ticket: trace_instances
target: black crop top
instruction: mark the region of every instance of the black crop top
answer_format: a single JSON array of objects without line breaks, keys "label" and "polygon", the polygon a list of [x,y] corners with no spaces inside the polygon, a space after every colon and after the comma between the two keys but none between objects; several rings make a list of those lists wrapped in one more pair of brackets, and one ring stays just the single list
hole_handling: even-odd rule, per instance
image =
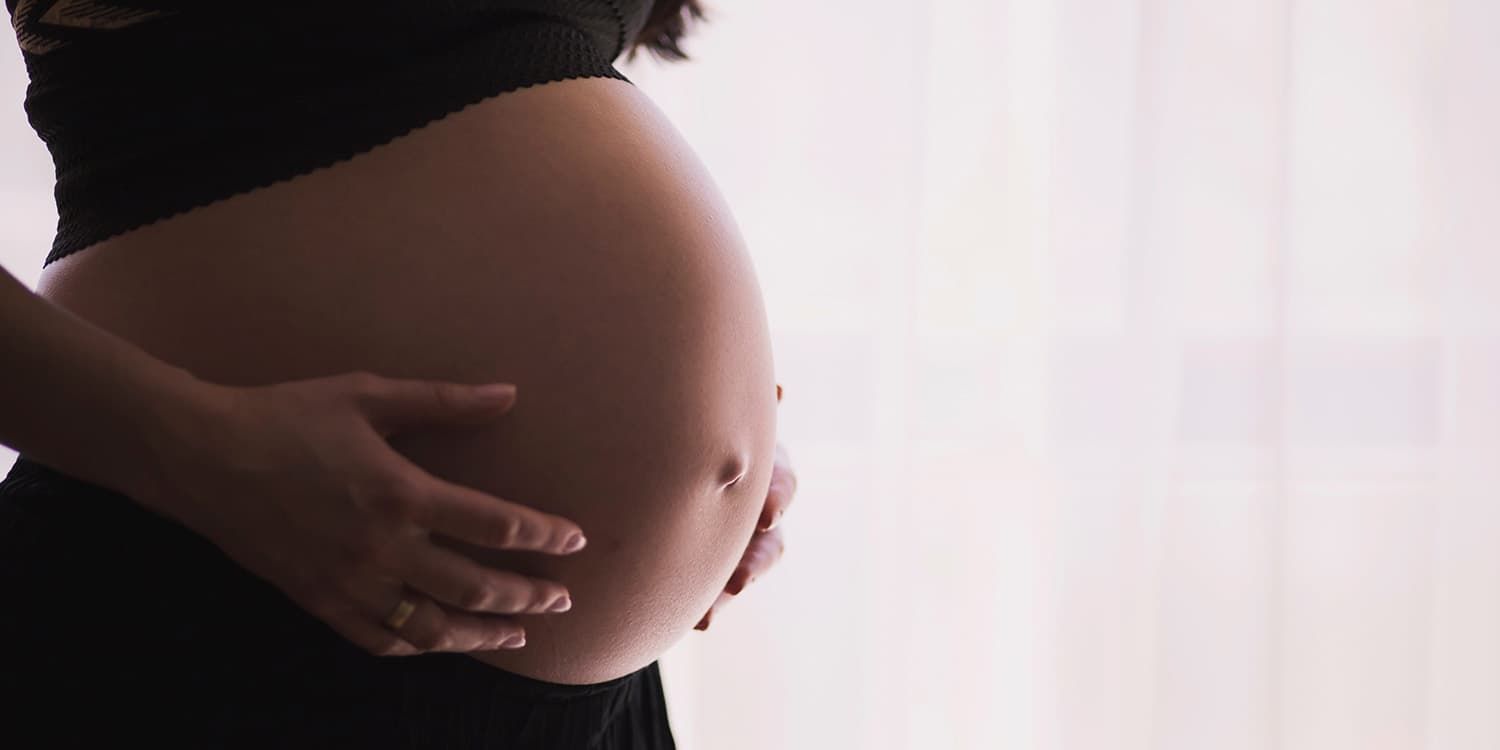
[{"label": "black crop top", "polygon": [[652,0],[310,0],[290,3],[200,0],[6,0],[30,79],[24,103],[29,122],[51,151],[56,173],[57,233],[43,266],[104,239],[187,210],[339,162],[492,95],[544,82],[585,77],[627,78],[612,65],[644,25]]}]

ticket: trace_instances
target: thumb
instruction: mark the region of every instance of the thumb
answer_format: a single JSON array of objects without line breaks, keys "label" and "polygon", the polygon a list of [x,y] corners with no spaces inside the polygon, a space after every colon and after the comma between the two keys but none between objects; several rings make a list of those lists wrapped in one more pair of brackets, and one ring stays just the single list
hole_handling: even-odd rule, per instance
[{"label": "thumb", "polygon": [[494,383],[475,385],[451,382],[401,379],[382,379],[372,387],[362,390],[361,402],[367,417],[383,438],[409,426],[441,424],[465,425],[483,423],[510,409],[516,399],[516,385],[508,383]]}]

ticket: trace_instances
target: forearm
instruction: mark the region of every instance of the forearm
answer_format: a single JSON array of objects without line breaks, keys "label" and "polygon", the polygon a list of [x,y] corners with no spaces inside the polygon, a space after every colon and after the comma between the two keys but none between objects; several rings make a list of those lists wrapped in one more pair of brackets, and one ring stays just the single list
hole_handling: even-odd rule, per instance
[{"label": "forearm", "polygon": [[187,371],[156,358],[135,345],[38,296],[8,272],[0,268],[0,387],[0,443],[61,471],[141,500],[155,497],[164,457],[183,446],[214,388]]}]

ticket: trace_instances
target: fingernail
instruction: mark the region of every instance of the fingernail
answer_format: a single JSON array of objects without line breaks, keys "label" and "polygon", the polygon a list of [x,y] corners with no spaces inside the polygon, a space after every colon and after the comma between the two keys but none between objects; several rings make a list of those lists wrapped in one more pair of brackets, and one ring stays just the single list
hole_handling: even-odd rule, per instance
[{"label": "fingernail", "polygon": [[710,615],[706,614],[694,628],[696,630],[706,631],[708,628],[710,620]]},{"label": "fingernail", "polygon": [[561,612],[568,611],[571,607],[571,602],[570,597],[565,595],[551,605],[547,611],[552,612]]},{"label": "fingernail", "polygon": [[779,403],[782,399],[783,392],[783,388],[781,384],[776,384],[776,394],[777,400]]},{"label": "fingernail", "polygon": [[768,531],[772,529],[776,526],[783,514],[783,510],[777,509],[772,515],[769,523],[764,527],[763,531]]},{"label": "fingernail", "polygon": [[743,576],[737,572],[731,578],[726,588],[727,593],[734,595],[740,594],[748,581],[745,579],[749,576]]},{"label": "fingernail", "polygon": [[519,648],[525,645],[525,638],[524,634],[517,634],[508,638],[500,644],[500,648]]},{"label": "fingernail", "polygon": [[566,539],[563,545],[563,551],[566,553],[571,553],[583,548],[586,543],[586,538],[579,532],[574,532]]},{"label": "fingernail", "polygon": [[473,391],[480,399],[498,401],[507,399],[515,395],[516,389],[515,384],[505,383],[493,383],[476,386]]}]

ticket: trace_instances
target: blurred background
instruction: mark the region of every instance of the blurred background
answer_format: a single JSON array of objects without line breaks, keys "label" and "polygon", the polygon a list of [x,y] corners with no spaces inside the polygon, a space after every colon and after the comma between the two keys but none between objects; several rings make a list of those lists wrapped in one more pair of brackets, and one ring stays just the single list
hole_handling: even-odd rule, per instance
[{"label": "blurred background", "polygon": [[[710,18],[685,44],[694,61],[667,65],[643,56],[617,66],[657,102],[694,146],[728,198],[754,255],[773,328],[783,438],[801,480],[780,565],[662,659],[675,733],[683,750],[1007,748],[1017,750],[1460,750],[1500,748],[1500,113],[1500,4],[1490,0],[861,0],[709,0]],[[26,80],[15,45],[0,44],[0,264],[34,288],[55,226],[50,161],[19,106]]]}]

